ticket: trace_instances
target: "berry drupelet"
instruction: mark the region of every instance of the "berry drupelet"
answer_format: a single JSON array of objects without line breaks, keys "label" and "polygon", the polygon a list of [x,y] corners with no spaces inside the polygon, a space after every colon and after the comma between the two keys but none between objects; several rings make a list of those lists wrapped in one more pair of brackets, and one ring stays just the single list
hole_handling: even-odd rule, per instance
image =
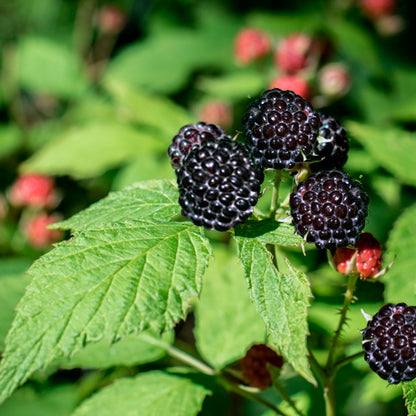
[{"label": "berry drupelet", "polygon": [[297,190],[290,195],[290,207],[294,225],[298,234],[305,238],[307,242],[313,243],[319,248],[334,249],[338,247],[345,247],[356,242],[365,224],[365,219],[367,215],[369,199],[358,182],[354,181],[347,173],[339,170],[333,170],[316,173],[312,175],[298,186]]},{"label": "berry drupelet", "polygon": [[177,176],[179,192],[179,203],[182,208],[182,214],[198,226],[203,226],[208,229],[215,229],[219,231],[225,231],[231,229],[237,224],[244,223],[251,214],[260,194],[260,186],[264,179],[263,172],[257,168],[245,146],[228,138],[217,140],[212,138],[203,141],[198,147],[192,149],[184,161],[183,167],[177,171]]},{"label": "berry drupelet", "polygon": [[195,146],[199,146],[202,141],[209,139],[220,139],[224,137],[228,137],[225,132],[220,126],[213,124],[208,124],[204,122],[197,122],[199,123],[186,125],[181,128],[178,133],[173,139],[171,144],[168,149],[168,153],[171,160],[172,167],[175,169],[179,169],[182,167],[184,159]]},{"label": "berry drupelet", "polygon": [[362,331],[363,337],[362,346],[365,353],[364,357],[371,369],[377,373],[381,378],[386,380],[391,384],[396,384],[403,381],[409,381],[416,377],[416,306],[408,306],[404,303],[394,304],[389,303],[383,306],[373,317],[368,323],[366,328]]},{"label": "berry drupelet", "polygon": [[282,169],[291,169],[298,163],[302,162],[312,154],[319,132],[320,123],[319,116],[313,109],[310,103],[292,91],[285,91],[275,88],[267,91],[251,104],[243,120],[244,133],[247,140],[247,144],[257,162],[265,168]]}]

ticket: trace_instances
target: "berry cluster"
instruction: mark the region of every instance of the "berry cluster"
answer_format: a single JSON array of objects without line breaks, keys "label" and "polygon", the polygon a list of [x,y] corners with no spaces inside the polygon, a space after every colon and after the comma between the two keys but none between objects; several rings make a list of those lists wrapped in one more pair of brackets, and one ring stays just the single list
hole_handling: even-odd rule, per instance
[{"label": "berry cluster", "polygon": [[274,351],[264,344],[257,344],[250,347],[246,354],[240,361],[243,376],[250,386],[264,390],[271,386],[272,380],[270,373],[266,365],[271,365],[277,368],[281,368],[283,365],[283,357],[279,355]]},{"label": "berry cluster", "polygon": [[363,335],[362,347],[365,353],[364,357],[371,369],[377,373],[381,378],[386,380],[391,384],[396,384],[403,381],[409,381],[416,377],[416,306],[408,306],[404,303],[397,304],[388,304],[382,307],[373,317],[368,323],[366,328],[362,331]]}]

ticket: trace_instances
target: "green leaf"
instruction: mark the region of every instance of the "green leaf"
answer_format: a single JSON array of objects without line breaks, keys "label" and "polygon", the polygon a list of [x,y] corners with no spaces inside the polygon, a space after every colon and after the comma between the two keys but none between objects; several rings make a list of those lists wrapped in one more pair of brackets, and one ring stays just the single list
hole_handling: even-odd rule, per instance
[{"label": "green leaf", "polygon": [[3,343],[9,329],[15,316],[14,309],[24,294],[25,289],[31,280],[30,276],[23,274],[31,264],[30,261],[23,259],[12,259],[8,260],[1,260],[0,263],[0,325],[0,351],[4,347]]},{"label": "green leaf", "polygon": [[157,96],[141,90],[135,90],[129,85],[124,83],[119,80],[108,77],[104,85],[115,100],[119,111],[128,116],[130,120],[148,125],[164,132],[160,136],[160,141],[166,144],[166,148],[172,139],[181,127],[192,122],[190,113],[172,101],[162,96]]},{"label": "green leaf", "polygon": [[266,89],[267,81],[258,71],[248,70],[236,71],[217,78],[204,78],[198,83],[197,87],[211,96],[223,100],[235,100],[242,99],[257,95]]},{"label": "green leaf", "polygon": [[386,128],[366,125],[353,122],[348,122],[346,125],[351,135],[360,142],[375,159],[379,161],[382,166],[406,184],[416,186],[416,171],[414,159],[414,154],[416,154],[416,133],[403,130],[396,128]]},{"label": "green leaf", "polygon": [[50,386],[46,389],[40,391],[31,387],[26,386],[20,389],[6,402],[0,406],[0,416],[69,416],[76,406],[79,400],[79,394],[75,384],[65,384],[54,387]]},{"label": "green leaf", "polygon": [[83,75],[80,63],[77,59],[75,53],[68,48],[64,44],[60,44],[50,39],[31,36],[22,39],[18,46],[18,79],[24,88],[40,93],[48,93],[66,99],[75,97],[79,95],[86,89],[87,85],[86,81]]},{"label": "green leaf", "polygon": [[176,185],[173,181],[165,180],[149,180],[151,181],[139,182],[121,191],[109,193],[107,197],[104,198],[67,220],[55,224],[50,228],[55,228],[77,230],[85,230],[97,227],[104,223],[117,222],[127,219],[133,219],[142,220],[147,219],[151,221],[169,221],[170,218],[179,213],[180,209],[178,202],[178,193]]},{"label": "green leaf", "polygon": [[[92,343],[87,345],[69,360],[60,360],[60,366],[66,369],[79,368],[91,368],[89,369],[99,368],[104,369],[117,366],[133,366],[153,362],[165,356],[166,350],[148,341],[148,337],[157,338],[159,337],[150,331],[146,331],[138,335],[134,334],[127,337],[114,344],[110,344],[107,340],[103,340],[96,343]],[[171,343],[173,340],[173,332],[167,332],[161,335],[165,341]]]},{"label": "green leaf", "polygon": [[32,280],[17,309],[17,314],[6,340],[6,348],[0,367],[0,401],[5,400],[17,386],[25,381],[34,371],[44,368],[54,359],[63,356],[69,357],[88,343],[104,339],[110,342],[141,331],[149,327],[158,332],[168,329],[185,316],[191,299],[199,295],[201,288],[201,279],[211,253],[211,249],[202,229],[188,223],[157,223],[146,221],[126,221],[119,223],[100,224],[86,232],[77,232],[69,242],[57,244],[55,248],[39,259],[29,270]]},{"label": "green leaf", "polygon": [[293,225],[285,223],[281,223],[271,219],[267,219],[262,221],[248,221],[243,225],[236,227],[235,232],[236,236],[255,239],[262,243],[269,243],[284,246],[300,247],[305,243],[302,237],[295,234],[295,229]]},{"label": "green leaf", "polygon": [[308,334],[307,313],[311,292],[308,280],[304,273],[297,270],[286,260],[286,272],[282,273],[278,271],[272,261],[270,252],[263,241],[255,237],[249,238],[240,236],[236,236],[239,259],[243,267],[249,286],[250,295],[266,325],[268,335],[270,339],[280,350],[282,354],[295,370],[311,383],[316,383],[310,369],[307,357],[308,353],[306,343],[306,338]]},{"label": "green leaf", "polygon": [[396,303],[401,302],[405,302],[411,305],[416,305],[416,281],[412,277],[416,268],[416,259],[414,251],[414,247],[416,247],[416,224],[415,220],[416,214],[416,203],[401,215],[395,224],[387,242],[388,252],[388,256],[387,263],[393,260],[394,256],[397,256],[392,267],[383,279],[386,286],[384,294],[386,301]]},{"label": "green leaf", "polygon": [[204,284],[200,299],[196,306],[196,315],[195,334],[197,347],[203,358],[213,365],[216,369],[221,369],[226,365],[242,357],[251,345],[265,342],[265,329],[264,324],[257,312],[248,295],[246,282],[240,266],[235,257],[229,251],[217,249],[215,253],[215,260],[210,265],[204,278]]},{"label": "green leaf", "polygon": [[11,125],[6,125],[0,126],[0,159],[8,156],[18,149],[22,144],[22,137],[20,131],[17,126],[9,124]]},{"label": "green leaf", "polygon": [[416,415],[416,380],[411,381],[407,382],[401,384],[403,389],[403,391],[405,398],[405,402],[409,416],[411,416]]},{"label": "green leaf", "polygon": [[132,378],[119,379],[111,385],[103,389],[82,403],[72,416],[112,416],[116,414],[134,416],[190,416],[197,415],[201,409],[204,398],[211,392],[206,388],[193,382],[187,378],[165,373],[158,371],[147,372]]},{"label": "green leaf", "polygon": [[84,126],[75,127],[59,136],[37,152],[20,166],[23,171],[33,171],[53,175],[71,175],[76,178],[87,178],[99,175],[110,169],[132,160],[135,156],[144,152],[151,152],[161,148],[158,136],[145,130],[138,130],[126,124],[99,120]]}]

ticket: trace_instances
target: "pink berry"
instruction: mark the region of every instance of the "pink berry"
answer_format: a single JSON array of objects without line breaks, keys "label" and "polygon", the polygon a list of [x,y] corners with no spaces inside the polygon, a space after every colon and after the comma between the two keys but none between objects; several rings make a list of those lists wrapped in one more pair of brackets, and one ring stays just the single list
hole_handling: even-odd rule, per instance
[{"label": "pink berry", "polygon": [[62,239],[63,235],[62,230],[50,230],[46,228],[48,226],[52,224],[61,220],[60,215],[54,214],[38,213],[24,224],[24,232],[29,243],[33,247],[37,249],[43,249],[47,247],[53,243],[58,241]]},{"label": "pink berry", "polygon": [[[339,273],[348,274],[352,272],[357,272],[361,279],[365,279],[372,278],[380,272],[382,265],[382,256],[381,245],[378,240],[375,239],[371,233],[362,233],[359,239],[355,245],[355,249],[347,248],[338,248],[335,253],[333,258],[333,262]],[[355,253],[357,253],[355,260],[355,264],[351,264],[351,262]]]},{"label": "pink berry", "polygon": [[363,11],[370,19],[374,19],[376,20],[382,17],[392,15],[396,7],[396,0],[360,0],[360,6]]},{"label": "pink berry", "polygon": [[114,4],[104,4],[98,12],[97,21],[97,25],[100,30],[105,33],[118,34],[124,27],[126,23],[126,13],[118,6]]},{"label": "pink berry", "polygon": [[271,84],[269,85],[268,89],[278,88],[284,91],[289,90],[300,96],[306,100],[310,100],[311,96],[311,91],[308,82],[304,79],[297,75],[283,75],[273,80]]},{"label": "pink berry", "polygon": [[27,206],[39,208],[51,208],[57,205],[59,198],[57,190],[56,191],[54,180],[48,176],[40,174],[24,174],[17,179],[13,184],[10,190],[9,198],[11,203],[16,206]]},{"label": "pink berry", "polygon": [[200,109],[198,115],[198,120],[204,121],[205,123],[219,125],[225,129],[229,128],[232,124],[233,114],[231,106],[226,103],[222,101],[217,100],[213,100],[205,103]]},{"label": "pink berry", "polygon": [[351,78],[349,73],[347,69],[344,64],[338,63],[331,63],[322,67],[319,73],[318,78],[318,82],[320,91],[325,95],[333,97],[338,97],[342,96],[346,94],[350,88],[351,84]]},{"label": "pink berry", "polygon": [[245,65],[265,56],[271,51],[271,43],[268,35],[260,30],[252,28],[243,28],[236,36],[234,43],[234,54],[236,61],[240,64]]},{"label": "pink berry", "polygon": [[276,51],[274,59],[275,66],[279,69],[287,73],[295,73],[309,66],[311,62],[311,57],[313,49],[313,39],[308,35],[300,33],[296,33],[284,38],[279,44]]}]

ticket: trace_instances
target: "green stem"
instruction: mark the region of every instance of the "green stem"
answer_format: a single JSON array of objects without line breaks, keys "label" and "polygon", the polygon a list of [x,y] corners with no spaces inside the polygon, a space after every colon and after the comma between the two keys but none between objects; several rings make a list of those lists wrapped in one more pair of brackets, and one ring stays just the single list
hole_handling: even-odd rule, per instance
[{"label": "green stem", "polygon": [[364,351],[361,351],[356,353],[339,360],[335,362],[333,366],[334,370],[334,372],[336,371],[343,366],[346,365],[351,362],[355,359],[360,357],[364,355]]},{"label": "green stem", "polygon": [[276,380],[273,383],[273,385],[279,393],[281,396],[292,408],[299,416],[304,416],[304,415],[297,407],[295,403],[291,398],[287,392],[282,384]]},{"label": "green stem", "polygon": [[329,376],[328,378],[327,376],[326,382],[324,386],[324,398],[325,402],[326,416],[336,416],[336,411],[335,392],[333,378],[333,376]]},{"label": "green stem", "polygon": [[279,205],[278,201],[279,195],[279,190],[282,178],[282,174],[280,170],[277,170],[274,177],[273,184],[272,198],[270,212],[269,217],[273,219],[275,215]]}]

